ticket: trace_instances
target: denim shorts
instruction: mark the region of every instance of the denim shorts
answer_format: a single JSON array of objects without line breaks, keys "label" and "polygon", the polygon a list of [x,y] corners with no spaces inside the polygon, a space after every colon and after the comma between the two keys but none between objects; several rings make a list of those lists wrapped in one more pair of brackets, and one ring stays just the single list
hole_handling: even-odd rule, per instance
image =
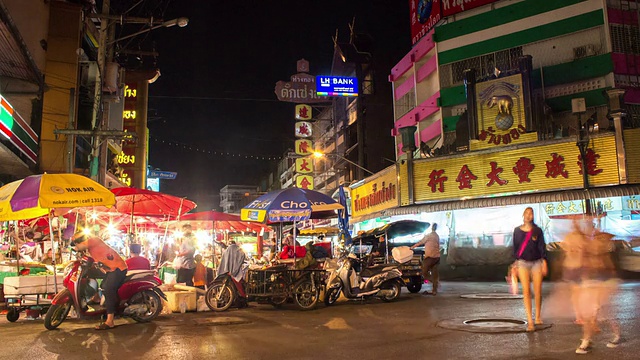
[{"label": "denim shorts", "polygon": [[532,273],[537,272],[541,272],[543,267],[543,259],[532,261],[530,261],[522,260],[521,259],[516,261],[516,267],[526,269]]}]

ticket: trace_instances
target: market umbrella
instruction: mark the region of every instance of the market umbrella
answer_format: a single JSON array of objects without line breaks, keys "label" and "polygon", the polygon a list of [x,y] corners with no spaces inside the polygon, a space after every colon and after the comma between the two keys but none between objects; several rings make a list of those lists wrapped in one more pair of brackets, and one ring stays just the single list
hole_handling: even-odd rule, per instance
[{"label": "market umbrella", "polygon": [[33,219],[50,213],[51,209],[65,209],[90,206],[112,206],[115,202],[115,196],[106,188],[89,178],[75,174],[41,174],[27,177],[21,180],[15,181],[0,188],[0,221]]},{"label": "market umbrella", "polygon": [[[34,218],[49,214],[49,222],[50,232],[53,233],[51,225],[54,214],[54,209],[66,209],[90,206],[112,206],[115,202],[115,195],[98,183],[84,176],[69,173],[59,174],[45,174],[29,176],[21,180],[15,181],[0,188],[0,221],[23,220]],[[54,285],[57,292],[57,281],[54,273]],[[52,246],[55,252],[53,236],[51,236]],[[54,257],[54,269],[55,267],[55,255]],[[19,258],[17,264],[19,265]]]},{"label": "market umbrella", "polygon": [[[247,221],[253,221],[265,223],[289,222],[293,222],[293,227],[296,228],[296,222],[310,219],[334,217],[336,215],[335,211],[345,208],[329,196],[319,192],[294,187],[271,192],[259,197],[243,208],[241,210],[241,219]],[[295,260],[296,232],[294,230],[294,262]]]},{"label": "market umbrella", "polygon": [[111,189],[116,198],[116,204],[114,207],[115,211],[122,213],[130,214],[134,216],[141,215],[165,215],[177,217],[190,211],[197,206],[194,202],[183,198],[159,192],[143,189],[124,187]]},{"label": "market umbrella", "polygon": [[313,218],[326,218],[336,216],[335,210],[342,210],[345,208],[329,196],[316,191],[303,189],[294,187],[270,192],[259,197],[243,208],[241,210],[241,220],[266,223],[289,222],[294,222],[306,220]]},{"label": "market umbrella", "polygon": [[205,212],[189,213],[181,217],[180,222],[188,221],[193,226],[205,229],[245,232],[249,231],[253,232],[270,231],[270,229],[267,225],[246,221],[242,221],[239,215],[225,213],[214,211],[203,211]]}]

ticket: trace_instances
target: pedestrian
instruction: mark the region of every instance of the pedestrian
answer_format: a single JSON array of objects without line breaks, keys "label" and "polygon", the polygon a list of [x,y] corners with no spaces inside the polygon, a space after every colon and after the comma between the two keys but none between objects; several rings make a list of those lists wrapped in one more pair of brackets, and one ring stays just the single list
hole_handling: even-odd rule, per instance
[{"label": "pedestrian", "polygon": [[182,242],[176,254],[176,259],[174,259],[174,264],[178,264],[177,279],[177,283],[184,283],[188,286],[193,286],[193,278],[195,270],[195,262],[194,258],[195,252],[195,237],[192,232],[192,228],[190,224],[186,224],[182,227],[183,231]]},{"label": "pedestrian", "polygon": [[144,257],[140,256],[141,250],[141,244],[130,244],[129,249],[130,247],[130,258],[126,260],[126,265],[127,263],[128,270],[150,270],[151,266],[149,260]]},{"label": "pedestrian", "polygon": [[204,290],[207,283],[207,270],[205,266],[202,262],[203,256],[200,254],[194,256],[195,264],[195,269],[193,279],[193,285],[197,288]]},{"label": "pedestrian", "polygon": [[534,222],[534,213],[532,207],[527,207],[523,214],[523,224],[514,229],[513,238],[514,253],[515,261],[513,265],[517,272],[519,281],[522,285],[524,305],[527,317],[527,332],[535,331],[534,323],[532,314],[531,293],[531,282],[533,282],[536,316],[535,324],[540,325],[543,323],[541,315],[542,289],[542,283],[543,277],[547,275],[548,269],[546,247],[543,232]]},{"label": "pedestrian", "polygon": [[620,326],[615,319],[615,315],[611,300],[617,291],[618,283],[615,274],[615,268],[611,256],[613,235],[598,230],[593,227],[593,222],[589,220],[587,234],[589,239],[583,255],[585,274],[581,282],[579,304],[579,314],[582,324],[583,331],[580,345],[576,350],[576,354],[586,354],[590,352],[593,335],[600,331],[597,324],[599,319],[607,321],[612,333],[612,339],[606,344],[610,349],[618,346],[621,340]]},{"label": "pedestrian", "polygon": [[582,280],[585,275],[584,260],[584,252],[587,246],[587,239],[581,228],[579,220],[572,220],[572,231],[566,235],[562,242],[560,242],[560,246],[563,251],[564,256],[562,264],[562,279],[567,285],[569,289],[571,305],[575,315],[574,323],[582,325],[582,320],[580,317],[579,302]]},{"label": "pedestrian", "polygon": [[424,258],[422,264],[422,275],[425,280],[431,277],[432,288],[432,292],[424,291],[422,295],[437,295],[439,280],[438,266],[440,262],[440,238],[436,232],[437,228],[437,223],[433,223],[430,233],[426,234],[422,239],[411,247],[411,249],[424,245]]},{"label": "pedestrian", "polygon": [[117,252],[106,244],[98,237],[91,237],[81,232],[74,234],[72,242],[77,251],[82,251],[87,250],[96,263],[102,265],[98,268],[105,273],[105,277],[102,282],[101,286],[105,300],[104,305],[106,309],[107,316],[105,321],[96,326],[95,330],[105,330],[115,328],[114,315],[119,302],[117,291],[124,281],[126,276],[127,268],[125,260],[121,258]]}]

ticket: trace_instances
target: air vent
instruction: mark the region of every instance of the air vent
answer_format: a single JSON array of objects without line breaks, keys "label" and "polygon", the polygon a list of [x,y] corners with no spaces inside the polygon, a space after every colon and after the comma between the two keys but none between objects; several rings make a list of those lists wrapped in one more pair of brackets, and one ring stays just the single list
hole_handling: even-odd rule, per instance
[{"label": "air vent", "polygon": [[573,49],[574,53],[574,59],[579,59],[591,56],[596,55],[596,51],[594,45],[589,44],[589,45],[580,46]]}]

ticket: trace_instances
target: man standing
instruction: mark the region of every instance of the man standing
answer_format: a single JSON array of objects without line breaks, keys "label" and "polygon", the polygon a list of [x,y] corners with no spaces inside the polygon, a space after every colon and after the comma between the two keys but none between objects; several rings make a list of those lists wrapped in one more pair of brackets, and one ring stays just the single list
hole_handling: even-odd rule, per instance
[{"label": "man standing", "polygon": [[432,231],[424,236],[422,240],[412,246],[411,249],[424,245],[424,257],[422,265],[422,275],[425,280],[429,278],[429,273],[431,273],[431,279],[433,287],[431,293],[427,291],[423,292],[423,295],[433,294],[435,296],[437,293],[439,278],[438,269],[438,265],[440,261],[440,240],[438,234],[436,233],[437,225],[435,222],[432,226]]},{"label": "man standing", "polygon": [[191,225],[185,224],[183,227],[183,233],[182,242],[176,256],[177,258],[174,262],[180,263],[177,275],[177,283],[184,283],[188,286],[193,286],[193,278],[196,266],[194,258],[195,252],[195,239],[193,234]]},{"label": "man standing", "polygon": [[87,250],[94,261],[100,264],[100,269],[106,274],[101,286],[105,300],[104,305],[106,309],[107,317],[105,321],[97,326],[95,330],[105,330],[115,328],[114,316],[119,301],[117,291],[122,284],[126,276],[127,266],[125,262],[119,254],[100,239],[96,237],[90,237],[80,232],[73,237],[72,242],[78,251],[82,251]]},{"label": "man standing", "polygon": [[131,257],[125,261],[129,270],[150,270],[151,268],[149,260],[141,256],[140,257],[141,249],[141,244],[130,244],[130,249]]}]

